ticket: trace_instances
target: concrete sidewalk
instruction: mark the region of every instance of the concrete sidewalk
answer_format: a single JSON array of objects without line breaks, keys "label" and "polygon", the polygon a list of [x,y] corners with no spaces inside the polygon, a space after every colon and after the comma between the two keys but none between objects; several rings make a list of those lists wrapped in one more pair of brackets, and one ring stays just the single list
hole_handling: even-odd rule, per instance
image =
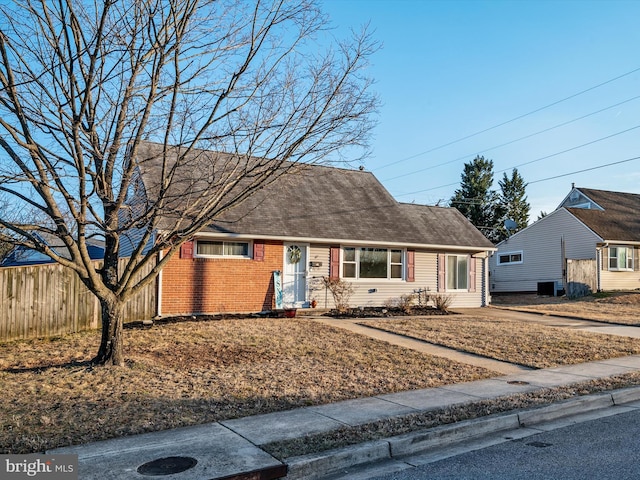
[{"label": "concrete sidewalk", "polygon": [[267,443],[330,431],[347,426],[355,426],[379,420],[551,387],[557,387],[640,370],[640,355],[549,369],[525,371],[490,379],[429,389],[410,391],[237,419],[210,424],[121,438],[90,444],[52,450],[50,454],[77,454],[79,458],[79,479],[145,479],[150,475],[179,480],[245,479],[250,480],[281,478],[288,469],[287,479],[306,479],[323,478],[368,462],[387,460],[426,451],[444,443],[465,440],[494,432],[520,428],[574,413],[595,409],[603,409],[640,399],[640,388],[629,389],[612,394],[602,394],[533,410],[483,418],[337,450],[278,461],[259,447]]}]

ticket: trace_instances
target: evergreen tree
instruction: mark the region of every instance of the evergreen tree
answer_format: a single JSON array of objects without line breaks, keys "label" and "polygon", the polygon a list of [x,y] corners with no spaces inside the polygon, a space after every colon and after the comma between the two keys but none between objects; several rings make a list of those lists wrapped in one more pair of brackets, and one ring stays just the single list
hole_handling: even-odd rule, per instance
[{"label": "evergreen tree", "polygon": [[496,191],[491,190],[493,182],[493,161],[477,155],[473,161],[464,165],[464,170],[461,176],[461,186],[454,194],[450,201],[450,205],[456,208],[491,241],[495,243],[500,239],[499,232],[496,228],[500,220],[500,198]]},{"label": "evergreen tree", "polygon": [[[515,167],[510,177],[505,173],[499,182],[500,190],[500,203],[499,210],[501,219],[497,226],[499,233],[499,241],[503,240],[512,234],[524,228],[528,225],[530,212],[530,205],[527,201],[526,192],[526,183]],[[515,229],[508,232],[504,226],[504,221],[508,219],[514,221],[516,225]]]}]

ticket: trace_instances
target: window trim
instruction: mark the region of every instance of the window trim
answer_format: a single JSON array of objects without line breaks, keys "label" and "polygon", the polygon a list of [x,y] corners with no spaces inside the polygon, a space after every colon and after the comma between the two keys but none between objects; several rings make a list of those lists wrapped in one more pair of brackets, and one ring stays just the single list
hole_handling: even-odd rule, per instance
[{"label": "window trim", "polygon": [[[499,266],[506,265],[515,265],[524,263],[523,258],[524,258],[523,251],[519,250],[520,251],[501,252],[503,253],[497,252],[497,260],[496,264]],[[520,254],[520,261],[511,261],[511,255],[517,255]],[[509,261],[503,262],[501,260],[501,256],[505,256],[509,254]]]},{"label": "window trim", "polygon": [[[340,247],[340,278],[354,282],[403,282],[407,281],[407,250],[402,248],[356,245],[345,245]],[[387,277],[360,277],[360,253],[361,249],[373,249],[386,250],[387,254]],[[344,267],[345,263],[351,264],[355,266],[355,277],[348,277],[344,276]],[[392,265],[402,265],[400,277],[392,277]],[[354,249],[355,260],[345,260],[345,249]],[[401,263],[393,262],[391,260],[393,250],[401,253]]]},{"label": "window trim", "polygon": [[[631,246],[625,245],[612,245],[608,247],[607,266],[609,271],[634,271],[635,263],[637,260],[634,253],[635,249]],[[627,265],[620,267],[619,262],[619,257],[617,253],[616,257],[612,257],[611,254],[612,249],[616,249],[616,253],[618,249],[626,249],[628,254],[630,251],[631,268]],[[616,258],[616,267],[611,267],[611,262],[612,258]],[[627,256],[627,263],[629,260],[629,256]]]},{"label": "window trim", "polygon": [[[445,254],[445,291],[450,292],[468,292],[471,281],[470,276],[470,263],[473,257],[468,254]],[[458,288],[450,289],[449,286],[450,271],[449,266],[449,257],[464,258],[466,262],[466,288]],[[457,268],[457,262],[456,264],[456,270]]]},{"label": "window trim", "polygon": [[[214,239],[203,238],[195,240],[194,251],[194,258],[219,259],[251,259],[253,250],[253,242],[248,240],[222,240]],[[198,254],[198,245],[200,242],[219,243],[223,244],[223,252],[224,252],[224,245],[232,243],[236,244],[238,243],[247,244],[247,255],[225,255],[224,253],[222,255],[218,255]]]}]

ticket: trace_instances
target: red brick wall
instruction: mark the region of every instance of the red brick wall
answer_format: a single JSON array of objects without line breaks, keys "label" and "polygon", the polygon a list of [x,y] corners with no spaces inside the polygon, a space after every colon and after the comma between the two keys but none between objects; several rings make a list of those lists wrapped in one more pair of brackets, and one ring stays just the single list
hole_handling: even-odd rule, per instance
[{"label": "red brick wall", "polygon": [[283,270],[283,242],[270,242],[266,241],[264,261],[257,261],[250,259],[233,259],[217,258],[213,259],[195,258],[185,259],[176,254],[165,267],[162,272],[162,315],[179,314],[256,312],[273,309],[273,270]]}]

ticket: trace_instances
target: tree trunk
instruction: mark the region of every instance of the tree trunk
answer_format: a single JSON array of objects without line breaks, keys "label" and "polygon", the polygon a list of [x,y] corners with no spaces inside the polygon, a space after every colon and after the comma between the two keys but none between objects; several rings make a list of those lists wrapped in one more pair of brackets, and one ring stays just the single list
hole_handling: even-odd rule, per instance
[{"label": "tree trunk", "polygon": [[123,343],[124,302],[112,299],[110,300],[100,300],[102,317],[102,334],[100,346],[97,354],[91,363],[102,365],[124,366]]}]

